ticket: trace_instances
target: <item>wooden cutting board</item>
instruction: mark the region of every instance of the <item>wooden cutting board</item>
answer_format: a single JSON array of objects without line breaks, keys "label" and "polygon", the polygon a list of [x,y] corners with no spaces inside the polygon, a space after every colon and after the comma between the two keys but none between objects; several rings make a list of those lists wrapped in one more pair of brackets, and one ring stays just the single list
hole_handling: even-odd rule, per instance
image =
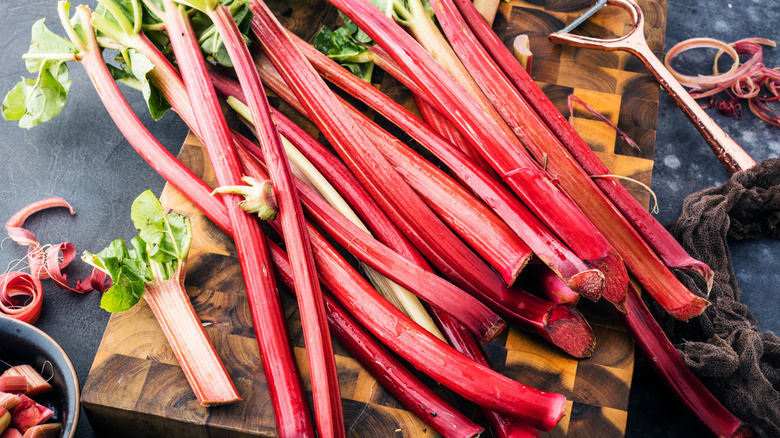
[{"label": "wooden cutting board", "polygon": [[[111,316],[81,396],[93,429],[100,435],[115,437],[123,436],[210,437],[275,436],[274,422],[233,243],[173,188],[167,185],[161,197],[164,207],[192,216],[195,236],[187,268],[186,286],[196,309],[244,400],[232,405],[207,409],[198,405],[162,333],[144,302],[124,313]],[[641,145],[641,152],[633,149],[592,116],[575,108],[575,127],[615,174],[627,175],[650,185],[659,88],[638,62],[626,54],[555,47],[548,43],[545,35],[560,28],[590,6],[588,1],[537,0],[502,3],[494,28],[509,45],[516,34],[529,34],[535,59],[532,75],[566,115],[566,97],[573,92],[611,120]],[[594,329],[598,343],[591,359],[573,360],[542,341],[512,328],[485,349],[497,370],[517,380],[545,390],[563,393],[570,399],[562,422],[544,437],[581,436],[615,437],[624,436],[634,360],[634,345],[609,306],[585,303],[580,306]],[[337,344],[336,351],[346,424],[351,437],[423,437],[437,435],[378,386],[370,375]],[[309,39],[318,28],[310,23],[335,23],[337,13],[322,1],[268,1],[286,27]],[[646,12],[649,45],[660,54],[664,43],[666,1],[640,1]],[[196,138],[188,135],[178,158],[211,184],[215,181],[204,150]],[[622,34],[628,19],[624,13],[610,8],[596,14],[583,29],[590,35]],[[292,341],[305,381],[307,368],[300,324],[294,300],[283,294]],[[408,98],[392,80],[378,76],[377,86],[402,101]],[[474,412],[467,403],[438,386],[436,390],[469,413]],[[637,190],[637,196],[647,204],[649,195]]]}]

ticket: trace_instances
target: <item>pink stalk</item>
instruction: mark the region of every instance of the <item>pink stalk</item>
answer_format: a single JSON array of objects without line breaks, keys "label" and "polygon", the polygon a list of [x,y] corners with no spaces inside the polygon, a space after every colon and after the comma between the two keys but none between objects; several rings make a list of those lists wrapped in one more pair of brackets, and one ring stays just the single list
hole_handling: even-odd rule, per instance
[{"label": "pink stalk", "polygon": [[[184,353],[182,367],[199,399],[204,404],[220,404],[238,400],[239,397],[213,347],[207,339],[201,339],[206,336],[195,315],[184,310],[176,317],[194,318],[194,324],[186,334],[178,333],[168,340],[178,357]],[[93,31],[91,27],[84,30],[88,40],[82,42],[83,48],[80,53],[81,61],[88,73],[104,105],[122,133],[145,158],[148,156],[141,151],[160,156],[165,160],[166,155],[158,152],[164,149],[145,129],[122,96],[104,62]],[[187,346],[178,344],[183,342],[183,338],[192,338],[195,343],[200,337],[198,354],[202,358],[196,367],[188,367],[187,363],[192,357],[187,354],[191,352]],[[158,164],[166,173],[189,178],[192,174],[168,165],[166,160]],[[89,23],[90,12],[85,8],[78,8],[84,22]],[[162,326],[170,315],[164,314],[160,320]],[[206,199],[205,195],[196,199]],[[189,303],[188,297],[185,301]]]},{"label": "pink stalk", "polygon": [[[514,86],[534,109],[589,175],[609,175],[610,171],[578,134],[571,125],[528,74],[518,63],[493,30],[480,19],[477,12],[468,0],[454,0],[467,23],[481,43]],[[615,178],[600,178],[595,179],[596,183],[630,222],[643,238],[669,267],[680,270],[688,270],[700,273],[710,286],[713,280],[713,273],[707,265],[692,258],[653,216]]]},{"label": "pink stalk", "polygon": [[[201,405],[208,406],[230,403],[241,400],[220,359],[216,354],[203,326],[194,309],[184,287],[184,267],[180,266],[177,273],[169,280],[156,280],[146,285],[144,297],[173,350],[176,358]],[[162,274],[156,271],[155,278],[162,278]],[[216,374],[214,370],[222,370]]]},{"label": "pink stalk", "polygon": [[[378,149],[403,178],[441,219],[472,248],[476,250],[485,260],[499,272],[506,283],[511,285],[532,254],[529,247],[512,232],[510,228],[485,205],[452,179],[397,139],[393,137],[364,115],[340,98],[339,100],[360,128],[370,135]],[[268,69],[261,68],[266,84],[278,95],[303,114],[307,112],[278,75]],[[261,65],[269,66],[261,61]]]},{"label": "pink stalk", "polygon": [[[225,44],[246,99],[263,152],[279,209],[279,219],[287,240],[287,248],[296,284],[295,290],[300,311],[311,378],[316,421],[320,437],[336,437],[345,435],[338,377],[324,305],[301,208],[293,182],[293,178],[280,138],[270,114],[269,105],[250,53],[228,9],[217,2],[217,6],[208,12]],[[202,73],[208,77],[208,73],[203,68]]]},{"label": "pink stalk", "polygon": [[[486,303],[504,318],[546,339],[576,357],[586,357],[591,354],[594,343],[594,337],[591,329],[579,313],[564,306],[556,306],[550,302],[542,300],[519,289],[509,289],[501,281],[487,266],[478,259],[472,259],[466,265],[461,265],[454,280],[473,295]],[[310,194],[307,186],[298,186],[306,206],[320,226],[327,230],[335,230],[330,234],[354,254],[357,249],[357,237],[341,236],[344,231],[336,230],[331,222],[339,222],[333,218],[337,213],[329,213],[328,205]],[[389,134],[380,130],[374,125],[366,125],[367,120],[362,114],[351,110],[350,115],[376,140],[384,139],[386,143],[398,144],[398,140],[389,139]],[[450,311],[442,304],[435,304],[456,317],[463,318],[464,310],[457,313]],[[276,93],[284,98],[291,98],[289,91],[285,92],[280,88]],[[360,257],[362,261],[370,265],[377,261]],[[252,174],[256,178],[261,179],[265,176]],[[245,170],[250,163],[244,160]],[[290,103],[294,106],[298,106],[293,99]],[[373,266],[378,270],[383,271],[379,267]],[[250,150],[252,145],[246,144]]]},{"label": "pink stalk", "polygon": [[[218,200],[212,198],[211,205],[215,202],[222,207],[202,211],[212,215],[222,215],[218,218],[225,231],[232,231],[241,264],[253,319],[275,410],[278,428],[281,434],[291,436],[313,436],[313,429],[307,415],[301,413],[308,412],[300,381],[290,349],[286,342],[288,338],[280,303],[276,295],[275,284],[269,270],[264,237],[256,221],[234,206],[226,209]],[[190,84],[187,91],[191,102],[195,102],[202,107],[195,114],[206,144],[219,150],[210,150],[211,157],[220,156],[225,160],[215,160],[215,173],[222,184],[240,180],[240,169],[235,151],[230,148],[231,139],[214,94],[209,85],[201,82],[204,67],[199,48],[192,38],[192,30],[188,26],[188,22],[170,0],[166,0],[166,23],[171,34],[180,65],[187,65],[184,81]],[[205,183],[185,188],[184,193],[190,193],[190,199],[210,198],[204,195]],[[190,173],[182,176],[197,181]],[[107,109],[113,105],[106,102]]]},{"label": "pink stalk", "polygon": [[565,404],[565,396],[541,391],[523,385],[471,360],[431,334],[412,321],[378,294],[367,282],[314,228],[310,228],[312,243],[322,283],[351,314],[378,339],[420,371],[430,376],[439,383],[479,405],[523,419],[530,425],[542,430],[551,430],[561,418]]},{"label": "pink stalk", "polygon": [[[457,318],[471,330],[473,334],[484,342],[490,341],[504,329],[505,323],[479,301],[433,274],[419,268],[376,240],[342,216],[325,201],[304,184],[300,183],[296,185],[303,204],[315,222],[341,245],[366,264],[410,290],[421,298],[442,308]],[[245,170],[252,177],[259,180],[267,179],[266,172],[259,162],[260,157],[251,153],[253,146],[250,141],[236,134],[239,144],[247,150],[239,149]]]},{"label": "pink stalk", "polygon": [[[325,292],[323,297],[328,315],[328,320],[332,333],[343,347],[394,397],[427,424],[444,436],[463,437],[472,437],[479,436],[483,429],[453,407],[418,379],[379,342],[370,334],[336,301]],[[276,273],[289,288],[294,287],[289,263],[283,250],[271,242],[269,246]]]},{"label": "pink stalk", "polygon": [[436,106],[477,148],[510,187],[537,216],[541,219],[582,259],[605,274],[606,285],[604,295],[621,309],[627,281],[627,274],[621,260],[599,232],[572,201],[528,155],[512,146],[517,144],[476,105],[459,85],[407,34],[399,29],[397,25],[364,0],[328,0],[348,16],[375,41],[382,46],[427,93],[436,102]]},{"label": "pink stalk", "polygon": [[[510,228],[528,244],[539,259],[564,278],[569,286],[590,299],[599,299],[604,280],[600,272],[591,270],[554,236],[531,212],[500,184],[479,168],[461,153],[429,129],[409,111],[363,81],[351,74],[304,42],[299,40],[298,47],[321,74],[355,97],[361,100],[401,128],[445,163],[459,180],[469,184],[469,188],[486,202],[507,224]],[[277,83],[273,78],[276,73],[262,63],[257,66],[267,85],[273,85]]]},{"label": "pink stalk", "polygon": [[568,152],[558,139],[509,81],[471,31],[452,0],[432,0],[439,22],[463,61],[501,115],[514,130],[537,161],[546,163],[547,169],[557,176],[562,188],[569,193],[585,214],[613,246],[621,256],[632,273],[661,306],[677,319],[686,320],[701,313],[707,305],[706,301],[685,288],[666,267],[631,225],[621,214]]},{"label": "pink stalk", "polygon": [[258,36],[265,51],[308,114],[348,166],[392,219],[402,227],[404,232],[431,262],[449,278],[462,287],[486,281],[477,277],[483,275],[494,276],[493,270],[473,267],[485,264],[448,229],[396,172],[368,137],[354,121],[310,65],[303,57],[270,12],[256,1],[251,5],[254,13],[253,29]]},{"label": "pink stalk", "polygon": [[629,285],[627,300],[628,313],[620,316],[639,348],[660,377],[691,412],[717,437],[753,437],[750,427],[734,416],[716,399],[687,366],[678,352],[658,324],[633,286]]},{"label": "pink stalk", "polygon": [[[449,315],[436,309],[432,309],[431,314],[441,329],[447,340],[455,349],[476,362],[487,367],[491,367],[489,360],[482,349],[467,330]],[[538,431],[517,418],[484,408],[481,408],[482,412],[488,423],[494,438],[531,438],[539,436]]]},{"label": "pink stalk", "polygon": [[530,286],[530,289],[539,292],[542,296],[551,301],[561,304],[576,305],[579,300],[580,295],[574,291],[557,275],[544,265],[536,263],[532,263],[525,268],[518,279],[519,283],[523,286]]}]

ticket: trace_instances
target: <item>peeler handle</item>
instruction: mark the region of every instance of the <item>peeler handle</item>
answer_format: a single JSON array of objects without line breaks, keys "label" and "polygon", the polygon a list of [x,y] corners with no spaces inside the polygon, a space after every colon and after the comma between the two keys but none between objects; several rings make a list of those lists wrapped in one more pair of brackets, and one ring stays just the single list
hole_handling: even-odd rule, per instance
[{"label": "peeler handle", "polygon": [[611,51],[620,50],[628,51],[638,57],[653,74],[658,81],[691,121],[708,143],[720,162],[730,174],[749,168],[756,164],[755,160],[712,119],[665,67],[647,45],[644,35],[644,15],[639,5],[632,0],[607,0],[607,4],[620,7],[630,14],[633,25],[630,31],[626,35],[611,39],[601,39],[576,35],[568,33],[556,32],[549,35],[550,40],[554,43],[587,48],[592,48]]}]

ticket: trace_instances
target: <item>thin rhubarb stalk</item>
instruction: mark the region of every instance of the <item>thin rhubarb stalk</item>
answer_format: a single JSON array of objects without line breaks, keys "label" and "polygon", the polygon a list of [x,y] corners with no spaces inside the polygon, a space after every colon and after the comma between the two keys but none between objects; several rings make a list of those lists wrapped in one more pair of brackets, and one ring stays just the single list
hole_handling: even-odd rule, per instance
[{"label": "thin rhubarb stalk", "polygon": [[467,399],[496,411],[521,418],[530,425],[542,430],[551,430],[561,418],[565,404],[565,396],[537,390],[521,384],[471,360],[417,325],[377,293],[366,281],[314,228],[309,228],[316,261],[319,268],[321,282],[348,311],[368,330],[382,342],[417,369]]},{"label": "thin rhubarb stalk", "polygon": [[[607,175],[611,173],[603,163],[577,133],[572,126],[528,74],[518,63],[490,26],[485,26],[468,0],[454,0],[457,6],[471,29],[505,75],[577,160],[584,170],[591,175]],[[694,271],[703,276],[709,285],[714,281],[712,271],[707,265],[691,257],[682,247],[630,192],[614,178],[597,178],[596,183],[605,193],[665,263],[673,269]]]},{"label": "thin rhubarb stalk", "polygon": [[[388,97],[348,72],[301,40],[296,40],[298,46],[307,58],[322,75],[387,118],[406,132],[445,163],[459,180],[468,184],[470,189],[484,201],[528,244],[539,259],[564,278],[571,287],[590,299],[596,299],[601,296],[604,281],[601,273],[595,270],[591,270],[554,236],[547,229],[530,211],[502,186],[451,145],[435,134],[410,112]],[[261,64],[257,68],[266,77],[267,84],[273,84],[272,73]]]},{"label": "thin rhubarb stalk", "polygon": [[538,293],[547,299],[556,303],[565,304],[572,306],[576,305],[579,300],[580,295],[574,291],[557,275],[544,265],[536,263],[532,263],[525,268],[518,279],[520,285]]},{"label": "thin rhubarb stalk", "polygon": [[[476,362],[487,367],[492,367],[485,353],[467,330],[453,318],[449,315],[436,309],[432,309],[432,314],[443,331],[449,342],[455,349]],[[488,423],[494,438],[531,438],[540,436],[538,431],[517,418],[505,415],[501,413],[487,409],[483,407],[482,412]]]},{"label": "thin rhubarb stalk", "polygon": [[[221,185],[237,185],[241,178],[241,169],[237,154],[232,147],[232,138],[209,80],[205,64],[184,8],[176,7],[171,0],[164,0],[165,11],[158,15],[164,20],[181,72],[202,138],[211,159],[217,181]],[[238,208],[239,196],[227,195],[225,200],[247,291],[252,298],[273,295],[276,290],[272,274],[268,268],[268,256],[262,231],[257,221]],[[273,401],[277,414],[277,430],[291,436],[314,435],[306,414],[305,401],[290,380],[277,388],[272,376],[280,374],[284,380],[290,378],[292,359],[287,345],[287,358],[270,356],[263,350],[264,366],[268,364],[269,385],[274,393]],[[286,337],[279,336],[269,340],[268,344],[285,342]],[[282,321],[279,308],[275,308],[272,319]],[[255,325],[255,330],[265,332],[268,328],[260,324],[259,319]],[[332,420],[328,411],[328,420],[337,424],[342,420],[340,416]],[[287,414],[291,414],[294,418],[286,418]],[[269,345],[274,350],[282,349]],[[280,335],[286,331],[274,333]]]},{"label": "thin rhubarb stalk", "polygon": [[393,58],[436,102],[436,106],[477,148],[510,187],[536,215],[541,219],[581,258],[592,267],[601,270],[605,275],[606,286],[604,296],[611,299],[620,309],[627,281],[627,274],[621,260],[599,232],[574,203],[528,155],[511,145],[517,144],[466,95],[465,91],[407,34],[399,29],[397,25],[364,0],[328,0],[343,12],[390,54]]},{"label": "thin rhubarb stalk", "polygon": [[[340,194],[327,179],[289,140],[282,136],[282,140],[293,172],[299,180],[321,196],[344,217],[370,235],[370,231]],[[417,297],[411,292],[364,263],[360,262],[361,269],[375,288],[396,307],[419,324],[441,339],[443,336]],[[230,106],[246,119],[248,115],[246,106],[231,95],[227,100]]]},{"label": "thin rhubarb stalk", "polygon": [[750,427],[731,414],[706,388],[685,363],[679,353],[666,336],[633,286],[629,285],[627,296],[628,313],[620,316],[637,345],[659,376],[669,388],[696,417],[700,421],[717,437],[753,437]]},{"label": "thin rhubarb stalk", "polygon": [[304,58],[267,8],[255,1],[251,7],[255,14],[252,26],[266,52],[309,115],[341,157],[382,207],[429,260],[449,278],[462,287],[467,283],[475,284],[481,281],[480,275],[495,276],[494,272],[489,269],[483,270],[473,267],[485,264],[447,228],[392,167],[364,132],[359,128],[316,72]]},{"label": "thin rhubarb stalk", "polygon": [[[511,284],[528,261],[531,255],[530,248],[521,240],[485,205],[459,184],[401,142],[386,132],[375,123],[342,99],[338,98],[360,128],[370,135],[378,149],[403,178],[441,219],[472,248],[476,250],[491,266],[499,272],[506,283]],[[277,75],[273,76],[263,68],[263,74],[266,84],[278,95],[299,111],[305,114],[305,109]]]},{"label": "thin rhubarb stalk", "polygon": [[[246,98],[270,174],[279,208],[279,220],[285,232],[296,285],[296,292],[307,352],[317,428],[321,437],[339,437],[345,435],[338,375],[316,270],[304,223],[303,214],[293,183],[293,179],[279,135],[272,120],[267,99],[247,46],[227,7],[221,5],[219,0],[189,0],[182,2],[195,5],[211,18],[225,45]],[[210,83],[205,65],[199,70],[204,82]],[[231,144],[228,131],[223,151]],[[188,84],[187,74],[183,73],[185,85]],[[233,184],[227,180],[224,185]]]},{"label": "thin rhubarb stalk", "polygon": [[[323,296],[332,333],[343,347],[394,397],[427,424],[444,436],[463,437],[478,437],[483,428],[474,423],[419,380],[379,342],[370,334],[335,300],[327,292]],[[272,243],[269,247],[277,275],[290,288],[294,287],[288,260],[283,250]]]},{"label": "thin rhubarb stalk", "polygon": [[[378,242],[352,223],[341,216],[328,203],[311,191],[305,184],[300,183],[296,185],[303,204],[316,223],[357,258],[415,293],[421,298],[434,304],[456,317],[471,330],[473,334],[484,342],[490,341],[504,329],[505,323],[480,302],[437,276],[419,268],[390,249]],[[247,139],[237,134],[235,136],[240,145],[246,148],[246,153],[239,149],[245,170],[251,177],[260,180],[267,179],[267,174],[259,162],[260,157],[250,152],[253,145]]]},{"label": "thin rhubarb stalk", "polygon": [[431,0],[442,28],[465,64],[502,116],[513,129],[537,161],[545,163],[548,170],[556,175],[561,186],[581,208],[584,213],[620,254],[630,271],[661,306],[677,319],[686,320],[701,313],[708,303],[686,288],[665,266],[652,250],[568,152],[558,139],[509,81],[471,31],[452,0]]},{"label": "thin rhubarb stalk", "polygon": [[[553,343],[575,357],[587,357],[592,353],[594,338],[591,328],[578,312],[571,310],[564,306],[558,306],[529,294],[519,289],[509,289],[502,282],[485,264],[476,260],[469,263],[468,272],[461,278],[456,278],[465,289],[485,303],[507,320],[513,322]],[[333,214],[328,214],[328,205],[321,202],[313,196],[305,185],[301,184],[299,188],[306,207],[312,214],[320,226],[327,230],[335,230],[330,234],[355,255],[359,256],[355,251],[359,242],[354,237],[344,236],[334,226]],[[463,309],[456,313],[446,309],[450,304],[441,300],[434,305],[456,317],[463,318]],[[250,172],[251,176],[260,179],[265,177],[258,168]],[[243,160],[245,168],[248,172],[251,162]],[[365,262],[371,264],[372,260],[360,258]],[[374,134],[373,139],[382,134]],[[251,145],[246,144],[247,148],[251,150]]]}]

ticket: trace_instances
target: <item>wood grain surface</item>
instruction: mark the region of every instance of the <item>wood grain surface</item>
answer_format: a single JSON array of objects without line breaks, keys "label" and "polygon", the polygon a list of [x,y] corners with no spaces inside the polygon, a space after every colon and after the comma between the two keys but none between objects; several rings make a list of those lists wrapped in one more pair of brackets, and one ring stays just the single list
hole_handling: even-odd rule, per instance
[{"label": "wood grain surface", "polygon": [[[274,422],[233,243],[173,188],[167,185],[161,197],[165,207],[192,217],[195,235],[187,268],[186,287],[196,309],[244,400],[237,404],[207,409],[198,405],[156,321],[143,301],[129,311],[111,317],[81,396],[93,429],[101,436],[231,437],[254,436],[275,436]],[[534,54],[533,76],[566,115],[566,98],[572,92],[617,124],[641,145],[642,151],[634,150],[601,122],[579,108],[575,108],[574,126],[613,172],[650,184],[659,89],[638,63],[627,54],[599,52],[551,46],[545,35],[562,27],[591,5],[585,1],[537,1],[502,3],[494,28],[509,45],[516,34],[529,34]],[[628,399],[634,363],[634,345],[609,306],[583,302],[580,307],[595,331],[598,343],[591,358],[576,361],[537,338],[512,328],[485,348],[497,371],[537,388],[564,393],[570,401],[560,425],[544,436],[620,437],[625,433]],[[387,394],[361,366],[336,344],[336,356],[349,437],[429,437],[437,434]],[[334,23],[338,14],[322,0],[269,1],[282,23],[303,37],[310,39],[322,23]],[[209,184],[215,181],[203,147],[193,135],[188,136],[178,157]],[[640,1],[647,15],[647,37],[652,48],[659,52],[663,45],[666,2]],[[598,13],[582,29],[590,35],[621,34],[625,29],[627,15],[611,8]],[[282,294],[293,345],[303,377],[307,381],[307,368],[300,324],[294,300],[287,294]],[[402,102],[409,97],[394,81],[379,74],[376,85]],[[464,401],[428,379],[435,390],[479,420],[478,414]],[[637,196],[647,204],[648,195],[638,189]]]}]

